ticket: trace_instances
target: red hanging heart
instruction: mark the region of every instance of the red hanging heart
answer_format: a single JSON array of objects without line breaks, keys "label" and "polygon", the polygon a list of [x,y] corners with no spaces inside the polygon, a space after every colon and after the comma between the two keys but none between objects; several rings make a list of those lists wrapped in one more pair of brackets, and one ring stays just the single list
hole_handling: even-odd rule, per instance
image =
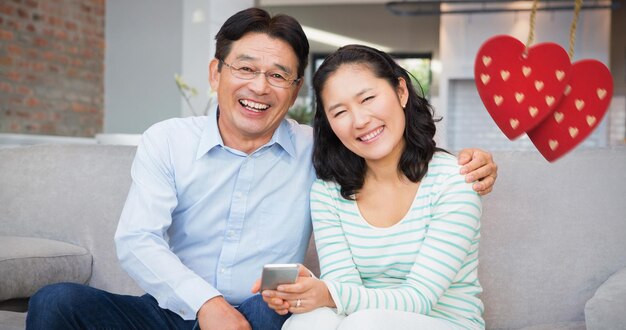
[{"label": "red hanging heart", "polygon": [[527,54],[525,44],[510,36],[502,35],[487,40],[480,48],[475,60],[475,82],[482,101],[491,116],[503,133],[512,140],[538,125],[545,117],[549,115],[561,99],[570,75],[571,65],[568,55],[562,47],[554,43],[543,43],[530,47]]},{"label": "red hanging heart", "polygon": [[610,72],[604,64],[596,60],[580,60],[573,64],[569,82],[566,88],[564,97],[551,115],[534,129],[528,132],[528,136],[540,152],[548,161],[552,162],[574,148],[586,138],[598,125],[609,107],[613,92],[613,80]]}]

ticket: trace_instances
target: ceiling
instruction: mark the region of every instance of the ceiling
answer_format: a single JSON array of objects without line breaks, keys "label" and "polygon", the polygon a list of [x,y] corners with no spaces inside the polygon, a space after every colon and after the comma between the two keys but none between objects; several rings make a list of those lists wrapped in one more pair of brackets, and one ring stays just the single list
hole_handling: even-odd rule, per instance
[{"label": "ceiling", "polygon": [[[324,5],[384,5],[387,10],[392,13],[399,16],[433,15],[450,14],[463,14],[497,12],[509,12],[530,11],[533,6],[533,1],[529,0],[255,0],[259,6],[289,6],[294,7]],[[572,0],[549,0],[535,3],[537,11],[571,10],[575,8]],[[582,9],[615,9],[620,7],[620,3],[610,0],[596,0],[588,4],[582,4]]]},{"label": "ceiling", "polygon": [[283,6],[310,5],[331,4],[329,5],[352,4],[385,4],[390,0],[258,0],[259,6]]}]

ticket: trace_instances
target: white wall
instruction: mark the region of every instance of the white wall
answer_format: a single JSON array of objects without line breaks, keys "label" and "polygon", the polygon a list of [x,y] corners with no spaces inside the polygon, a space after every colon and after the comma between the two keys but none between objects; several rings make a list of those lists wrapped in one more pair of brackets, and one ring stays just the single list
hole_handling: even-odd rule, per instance
[{"label": "white wall", "polygon": [[[439,16],[397,16],[388,11],[383,4],[362,4],[344,5],[340,4],[304,5],[307,1],[303,1],[298,4],[278,6],[268,6],[264,8],[274,14],[287,14],[297,19],[302,25],[352,38],[377,44],[390,48],[393,53],[431,53],[434,61],[439,59]],[[321,53],[330,53],[339,47],[319,42],[310,39],[310,54]],[[301,94],[314,94],[310,85],[311,64],[306,72],[305,86],[301,89]],[[438,91],[438,75],[435,71],[432,78],[431,95],[436,95]],[[261,4],[270,3],[275,1],[261,1]]]},{"label": "white wall", "polygon": [[180,115],[181,103],[174,81],[174,73],[181,71],[182,55],[181,51],[182,41],[182,5],[181,1],[157,0],[109,0],[106,4],[105,31],[106,46],[105,57],[105,96],[104,133],[140,133],[157,121]]},{"label": "white wall", "polygon": [[105,56],[105,116],[104,133],[141,133],[155,122],[174,117],[187,116],[192,114],[175,85],[174,74],[181,74],[189,85],[198,89],[199,95],[191,99],[197,112],[202,111],[206,105],[208,88],[208,63],[214,54],[215,35],[225,20],[237,11],[254,5],[254,0],[186,0],[182,1],[160,0],[107,0],[105,26],[107,46]]},{"label": "white wall", "polygon": [[[208,81],[208,65],[215,52],[215,36],[227,18],[239,11],[254,5],[254,0],[231,0],[227,1],[211,0],[184,0],[183,5],[183,40],[182,75],[187,83],[197,89],[198,95],[189,99],[196,114],[200,115],[204,113],[209,99],[210,87]],[[193,115],[192,111],[181,97],[182,107],[182,116]]]},{"label": "white wall", "polygon": [[[451,94],[451,83],[456,87],[469,80],[473,80],[473,67],[475,55],[482,44],[490,37],[501,34],[511,35],[526,44],[529,31],[530,12],[520,12],[516,13],[468,14],[442,15],[440,30],[440,55],[442,68],[439,99],[437,112],[445,118],[438,126],[438,139],[444,147],[456,149],[465,146],[451,145],[446,132],[452,128],[446,125],[454,121],[453,116],[463,112],[461,108],[456,114],[448,112],[451,104],[455,104]],[[586,10],[581,12],[579,19],[576,38],[574,61],[585,58],[593,58],[608,65],[610,38],[610,10]],[[560,44],[567,51],[569,47],[569,30],[573,15],[572,11],[555,11],[553,12],[538,12],[536,18],[535,43],[551,41]],[[474,125],[485,125],[477,129],[486,133],[484,137],[473,133],[471,139],[463,138],[463,141],[473,146],[486,148],[491,150],[500,148],[482,144],[493,132],[492,128],[496,126],[489,115],[476,122],[456,123],[456,129],[478,128]],[[601,127],[596,131],[606,130],[606,116]],[[521,140],[518,145],[529,145]],[[488,113],[483,107],[484,114]]]}]

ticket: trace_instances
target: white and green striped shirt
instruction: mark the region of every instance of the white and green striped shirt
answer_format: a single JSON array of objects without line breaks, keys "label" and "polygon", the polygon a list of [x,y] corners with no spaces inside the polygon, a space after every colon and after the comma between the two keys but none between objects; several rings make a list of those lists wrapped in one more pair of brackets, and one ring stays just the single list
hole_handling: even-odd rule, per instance
[{"label": "white and green striped shirt", "polygon": [[339,184],[316,180],[311,189],[311,208],[315,237],[321,268],[321,277],[325,282],[337,306],[337,313],[349,314],[362,309],[388,309],[414,312],[448,320],[463,328],[480,329],[485,327],[482,317],[483,305],[477,296],[482,290],[477,277],[480,220],[482,205],[480,197],[460,174],[456,158],[438,151],[430,162],[427,175],[423,178],[410,210],[400,222],[388,228],[377,228],[372,226],[361,216],[356,202],[341,198]]}]

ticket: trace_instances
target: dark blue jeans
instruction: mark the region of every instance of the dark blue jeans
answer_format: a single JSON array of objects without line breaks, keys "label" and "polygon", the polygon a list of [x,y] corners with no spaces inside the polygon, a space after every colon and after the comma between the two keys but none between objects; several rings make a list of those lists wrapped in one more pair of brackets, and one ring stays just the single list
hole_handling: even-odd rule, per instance
[{"label": "dark blue jeans", "polygon": [[[160,308],[156,300],[151,296],[147,294],[140,297],[114,294],[87,286],[73,283],[60,283],[47,286],[41,289],[30,299],[26,322],[26,329],[36,330],[102,329],[194,329],[196,320],[185,320],[175,313],[169,310]],[[254,329],[280,329],[288,316],[280,316],[270,309],[262,299],[260,295],[255,295],[242,303],[237,310],[243,314]],[[220,320],[214,320],[218,325]]]}]

